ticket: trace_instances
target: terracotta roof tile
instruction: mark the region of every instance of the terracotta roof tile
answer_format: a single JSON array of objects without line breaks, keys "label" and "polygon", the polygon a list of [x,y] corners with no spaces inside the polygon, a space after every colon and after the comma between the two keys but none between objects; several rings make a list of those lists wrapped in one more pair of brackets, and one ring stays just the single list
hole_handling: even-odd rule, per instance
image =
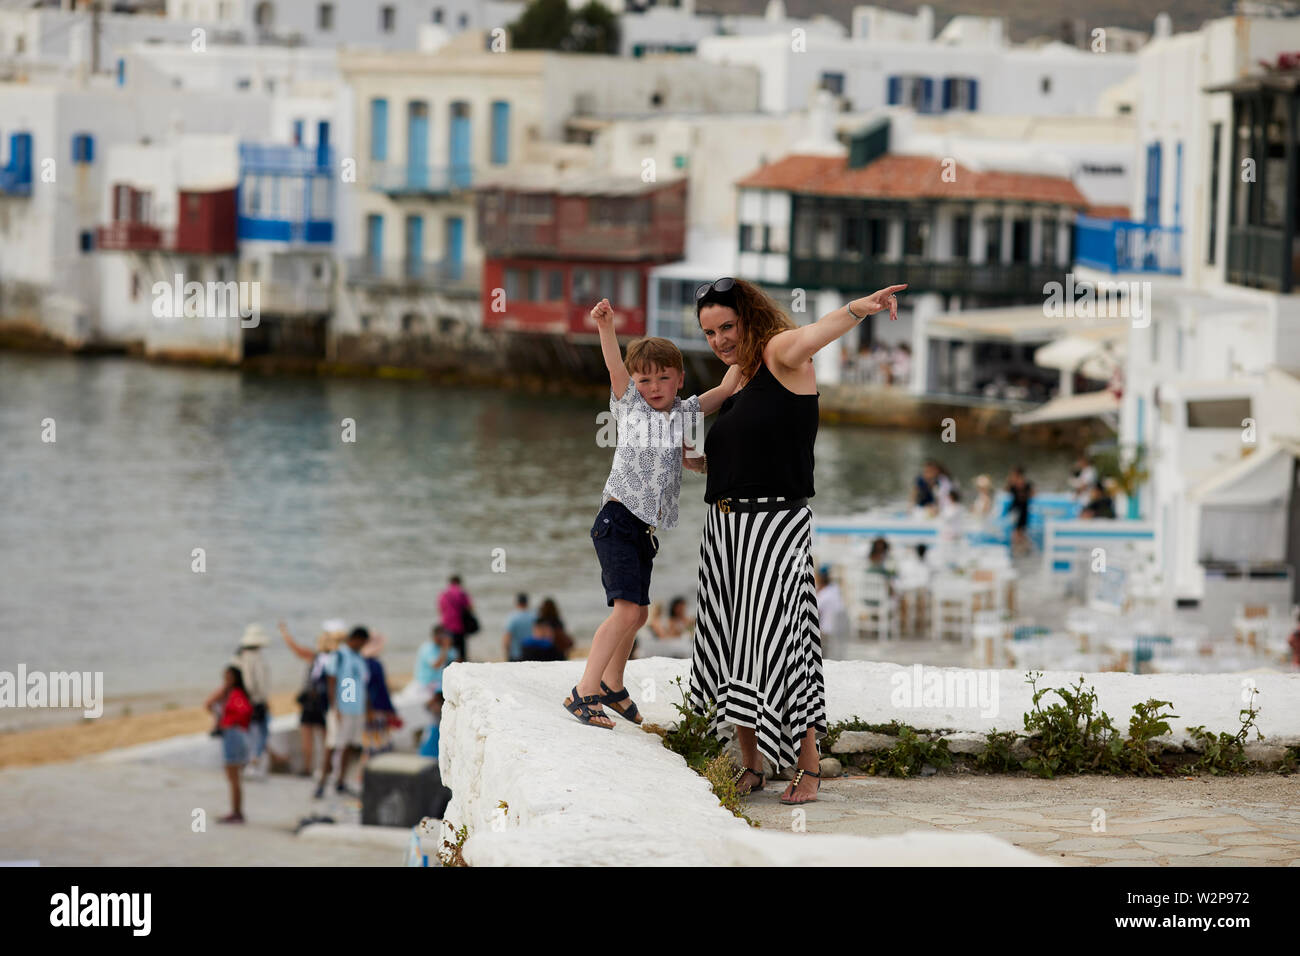
[{"label": "terracotta roof tile", "polygon": [[1104,219],[1130,220],[1130,208],[1126,205],[1091,205],[1084,210],[1084,214],[1090,217]]},{"label": "terracotta roof tile", "polygon": [[938,157],[887,153],[862,168],[849,168],[845,157],[791,155],[761,168],[738,181],[737,187],[773,189],[815,195],[891,199],[991,199],[1065,204],[1081,208],[1087,206],[1087,200],[1069,178],[1059,176],[992,170],[976,171],[957,163],[952,164],[952,182],[944,181],[945,160]]}]

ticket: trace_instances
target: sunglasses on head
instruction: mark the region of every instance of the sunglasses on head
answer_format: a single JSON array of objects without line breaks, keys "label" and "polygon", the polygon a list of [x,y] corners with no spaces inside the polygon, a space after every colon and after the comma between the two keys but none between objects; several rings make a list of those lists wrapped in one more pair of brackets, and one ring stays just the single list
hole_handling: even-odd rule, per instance
[{"label": "sunglasses on head", "polygon": [[731,291],[735,285],[735,280],[730,277],[722,277],[710,283],[703,283],[697,287],[695,294],[697,305],[707,296],[712,293],[724,294]]}]

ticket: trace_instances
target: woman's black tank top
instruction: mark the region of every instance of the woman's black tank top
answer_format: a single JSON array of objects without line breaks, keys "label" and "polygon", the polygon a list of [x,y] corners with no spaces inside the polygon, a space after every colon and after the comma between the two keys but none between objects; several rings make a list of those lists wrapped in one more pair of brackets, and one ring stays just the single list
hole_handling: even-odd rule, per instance
[{"label": "woman's black tank top", "polygon": [[819,394],[799,395],[788,390],[776,378],[763,362],[750,382],[724,401],[706,437],[704,449],[707,461],[705,502],[711,504],[722,498],[776,497],[813,498],[814,446],[819,420]]}]

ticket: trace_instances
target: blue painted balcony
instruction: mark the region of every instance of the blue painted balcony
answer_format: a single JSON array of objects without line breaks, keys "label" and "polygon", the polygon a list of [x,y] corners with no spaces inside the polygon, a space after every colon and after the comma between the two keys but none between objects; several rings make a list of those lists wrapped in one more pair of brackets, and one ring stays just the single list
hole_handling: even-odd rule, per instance
[{"label": "blue painted balcony", "polygon": [[447,197],[473,188],[474,170],[472,166],[466,165],[441,166],[376,163],[370,167],[370,188],[395,198],[402,197],[431,198]]},{"label": "blue painted balcony", "polygon": [[327,144],[317,148],[289,145],[244,143],[240,145],[240,172],[237,237],[241,241],[262,241],[319,245],[332,244],[334,237],[334,154]]},{"label": "blue painted balcony", "polygon": [[1140,273],[1176,276],[1181,274],[1182,231],[1180,227],[1163,227],[1128,221],[1079,216],[1076,221],[1075,258],[1077,264],[1113,274],[1126,273]]}]

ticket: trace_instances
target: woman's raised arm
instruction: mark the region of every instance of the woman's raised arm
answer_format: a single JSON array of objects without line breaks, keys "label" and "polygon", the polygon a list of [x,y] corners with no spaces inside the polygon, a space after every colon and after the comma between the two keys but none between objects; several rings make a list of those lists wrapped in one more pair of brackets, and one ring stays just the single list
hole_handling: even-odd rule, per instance
[{"label": "woman's raised arm", "polygon": [[865,297],[854,300],[823,316],[812,324],[779,333],[772,338],[772,355],[780,364],[793,369],[801,368],[821,348],[845,334],[865,317],[889,308],[891,321],[897,319],[897,300],[894,294],[906,288],[906,284],[889,286]]}]

